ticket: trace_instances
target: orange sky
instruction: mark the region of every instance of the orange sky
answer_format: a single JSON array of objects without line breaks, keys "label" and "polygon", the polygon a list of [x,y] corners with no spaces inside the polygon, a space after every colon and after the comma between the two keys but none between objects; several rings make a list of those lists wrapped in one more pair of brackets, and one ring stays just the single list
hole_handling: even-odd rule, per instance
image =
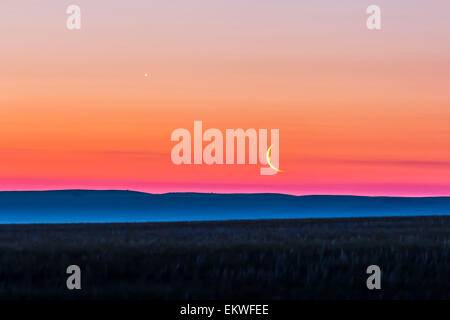
[{"label": "orange sky", "polygon": [[[0,3],[0,36],[3,40],[0,61],[0,190],[80,188],[137,189],[150,192],[186,191],[223,192],[261,192],[411,195],[450,195],[450,43],[450,4],[445,1],[378,1],[382,11],[382,31],[366,30],[365,1],[265,1],[153,1],[76,1],[82,11],[82,29],[68,32],[65,25],[67,3],[63,1],[7,1]],[[202,120],[204,128],[276,128],[280,129],[280,167],[287,172],[271,176],[259,176],[259,166],[176,166],[170,161],[171,132],[178,128],[192,129],[194,120]]]}]

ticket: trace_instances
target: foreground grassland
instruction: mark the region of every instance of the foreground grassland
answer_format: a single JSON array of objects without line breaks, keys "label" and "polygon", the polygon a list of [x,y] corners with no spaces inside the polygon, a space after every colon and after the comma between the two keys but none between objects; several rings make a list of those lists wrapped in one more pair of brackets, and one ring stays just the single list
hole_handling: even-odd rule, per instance
[{"label": "foreground grassland", "polygon": [[[450,216],[433,217],[371,218],[238,221],[222,222],[197,222],[118,224],[0,225],[0,298],[83,299],[356,299],[450,299]],[[82,268],[82,291],[70,291],[66,289],[66,267],[73,263]],[[382,272],[382,290],[369,291],[366,287],[366,267],[372,264],[380,265]]]}]

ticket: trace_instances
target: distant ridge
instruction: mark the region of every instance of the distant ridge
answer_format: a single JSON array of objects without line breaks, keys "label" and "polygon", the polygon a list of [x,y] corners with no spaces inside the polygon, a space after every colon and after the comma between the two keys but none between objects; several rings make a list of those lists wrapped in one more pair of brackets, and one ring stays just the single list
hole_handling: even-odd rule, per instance
[{"label": "distant ridge", "polygon": [[0,223],[67,223],[90,222],[134,222],[179,221],[259,219],[314,218],[340,217],[407,216],[450,215],[450,197],[380,197],[319,195],[303,196],[269,193],[247,194],[181,193],[152,194],[134,191],[106,190],[102,191],[92,190],[60,190],[56,191],[0,191]]}]

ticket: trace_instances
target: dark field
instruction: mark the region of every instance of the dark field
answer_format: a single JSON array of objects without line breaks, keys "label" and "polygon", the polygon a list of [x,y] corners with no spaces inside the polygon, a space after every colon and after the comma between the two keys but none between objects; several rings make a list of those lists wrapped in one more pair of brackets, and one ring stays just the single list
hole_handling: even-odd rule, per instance
[{"label": "dark field", "polygon": [[[434,217],[310,219],[300,220],[172,223],[40,225],[0,225],[0,299],[18,298],[95,299],[241,299],[450,299],[450,216]],[[66,290],[66,266],[78,264],[82,270],[82,290]],[[382,289],[370,291],[366,288],[366,267],[372,264],[380,265],[382,272]]]}]

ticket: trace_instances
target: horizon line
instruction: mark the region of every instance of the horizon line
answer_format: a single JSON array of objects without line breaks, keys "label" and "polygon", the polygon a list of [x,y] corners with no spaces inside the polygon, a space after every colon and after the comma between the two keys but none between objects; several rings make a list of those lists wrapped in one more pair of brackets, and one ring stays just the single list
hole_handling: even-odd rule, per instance
[{"label": "horizon line", "polygon": [[155,193],[137,190],[129,189],[44,189],[40,190],[0,190],[0,193],[9,192],[44,192],[79,191],[102,192],[127,192],[140,193],[150,195],[186,194],[223,195],[279,195],[296,197],[317,196],[351,197],[391,198],[450,198],[450,195],[442,196],[437,195],[433,196],[425,196],[403,195],[394,196],[392,195],[367,195],[345,194],[295,194],[275,192],[235,192],[231,193],[215,192],[206,192],[184,191],[163,192],[159,193]]}]

